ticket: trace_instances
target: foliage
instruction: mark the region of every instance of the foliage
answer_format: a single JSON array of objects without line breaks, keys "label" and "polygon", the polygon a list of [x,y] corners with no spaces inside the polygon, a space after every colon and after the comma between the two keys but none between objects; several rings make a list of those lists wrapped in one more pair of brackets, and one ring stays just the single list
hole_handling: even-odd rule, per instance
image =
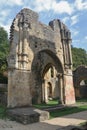
[{"label": "foliage", "polygon": [[73,69],[75,69],[79,66],[82,65],[86,65],[87,67],[87,54],[85,50],[81,48],[78,48],[72,47],[72,53],[73,65]]},{"label": "foliage", "polygon": [[5,84],[7,84],[8,80],[7,82],[7,77],[2,74],[4,73],[0,72],[0,83]]},{"label": "foliage", "polygon": [[5,31],[3,27],[0,27],[0,83],[4,82],[4,80],[6,84],[6,78],[3,74],[4,71],[7,71],[7,59],[9,48],[8,39],[8,35],[6,31]]},{"label": "foliage", "polygon": [[7,117],[7,113],[6,112],[7,108],[4,106],[0,104],[0,119],[3,119]]}]

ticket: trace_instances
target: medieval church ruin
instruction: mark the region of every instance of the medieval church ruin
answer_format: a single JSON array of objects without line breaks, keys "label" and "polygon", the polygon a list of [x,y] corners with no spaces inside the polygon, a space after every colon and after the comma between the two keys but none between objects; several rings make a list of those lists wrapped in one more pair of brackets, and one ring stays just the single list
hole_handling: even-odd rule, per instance
[{"label": "medieval church ruin", "polygon": [[71,34],[67,27],[58,19],[54,19],[53,21],[50,21],[48,26],[38,21],[38,14],[35,12],[29,9],[22,9],[17,15],[13,21],[12,26],[11,24],[10,41],[10,52],[8,60],[8,66],[9,64],[8,73],[8,107],[30,106],[34,103],[39,103],[44,102],[46,103],[50,100],[48,99],[59,98],[61,104],[71,104],[75,103],[75,96],[73,84],[72,68],[72,64],[71,43]]}]

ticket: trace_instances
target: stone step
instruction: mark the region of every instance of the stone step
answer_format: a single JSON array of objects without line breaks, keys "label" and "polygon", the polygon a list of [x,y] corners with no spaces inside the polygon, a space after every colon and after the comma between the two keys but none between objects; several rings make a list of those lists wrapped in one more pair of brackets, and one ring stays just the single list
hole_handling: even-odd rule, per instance
[{"label": "stone step", "polygon": [[45,107],[41,109],[49,112],[57,110],[61,110],[67,108],[68,107],[69,108],[78,107],[78,105],[76,104],[69,105],[65,105],[59,104],[61,105],[50,106],[52,107]]},{"label": "stone step", "polygon": [[67,106],[61,105],[55,105],[57,106],[48,107],[41,109],[43,110],[51,112],[49,111],[51,111],[63,109]]},{"label": "stone step", "polygon": [[29,124],[42,121],[49,119],[49,112],[44,110],[40,110],[32,107],[29,107],[25,108],[19,108],[9,109],[8,112],[7,111],[9,117],[13,120],[14,120],[23,124]]}]

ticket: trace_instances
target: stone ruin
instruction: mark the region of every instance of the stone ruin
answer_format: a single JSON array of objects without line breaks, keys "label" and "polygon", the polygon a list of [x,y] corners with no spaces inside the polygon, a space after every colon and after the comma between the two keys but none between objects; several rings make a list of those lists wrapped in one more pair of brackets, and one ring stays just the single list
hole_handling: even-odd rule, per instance
[{"label": "stone ruin", "polygon": [[75,102],[75,94],[73,85],[72,64],[71,43],[71,34],[67,27],[58,19],[54,19],[53,21],[50,21],[48,26],[38,21],[38,14],[35,12],[29,9],[24,8],[20,11],[12,22],[10,34],[10,51],[8,61],[8,107],[12,108],[16,107],[27,106],[31,106],[33,102],[34,103],[39,103],[37,104],[44,102],[46,103],[50,100],[48,99],[59,98],[61,104],[74,104]]},{"label": "stone ruin", "polygon": [[87,98],[87,83],[86,85],[85,80],[87,80],[87,66],[81,65],[80,67],[79,65],[73,73],[73,79],[75,91],[76,98]]}]

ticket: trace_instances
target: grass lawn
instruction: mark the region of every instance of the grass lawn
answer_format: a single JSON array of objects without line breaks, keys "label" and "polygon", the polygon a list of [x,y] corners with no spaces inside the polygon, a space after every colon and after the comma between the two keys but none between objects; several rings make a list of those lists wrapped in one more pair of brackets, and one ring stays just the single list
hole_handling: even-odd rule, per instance
[{"label": "grass lawn", "polygon": [[83,111],[86,111],[87,109],[87,105],[82,105],[84,106],[72,107],[67,107],[61,110],[62,109],[58,110],[57,110],[50,112],[50,118],[59,117],[66,115],[75,113]]},{"label": "grass lawn", "polygon": [[47,103],[38,104],[34,104],[33,106],[40,109],[48,107],[52,107],[53,106],[58,105],[59,101],[58,103],[58,100],[51,100],[46,104]]},{"label": "grass lawn", "polygon": [[[66,115],[75,113],[83,111],[86,111],[87,109],[87,104],[84,104],[85,103],[87,102],[87,99],[79,99],[76,101],[76,105],[77,104],[83,103],[83,105],[82,104],[77,106],[78,107],[67,107],[59,110],[55,110],[50,112],[50,118],[58,117]],[[33,106],[40,109],[42,109],[47,107],[51,107],[54,106],[58,104],[58,100],[54,100],[50,101],[46,104],[37,104]]]},{"label": "grass lawn", "polygon": [[6,107],[2,105],[0,105],[0,119],[2,119],[6,117]]},{"label": "grass lawn", "polygon": [[78,103],[82,103],[80,102],[85,103],[87,102],[87,98],[83,98],[79,99],[76,99],[77,104]]}]

